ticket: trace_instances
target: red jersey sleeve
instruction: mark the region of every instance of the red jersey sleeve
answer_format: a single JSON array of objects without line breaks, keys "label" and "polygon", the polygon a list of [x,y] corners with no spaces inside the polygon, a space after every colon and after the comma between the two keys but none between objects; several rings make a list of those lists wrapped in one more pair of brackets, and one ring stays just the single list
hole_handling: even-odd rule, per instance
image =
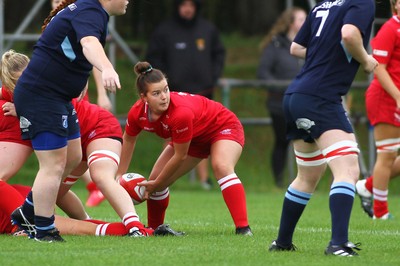
[{"label": "red jersey sleeve", "polygon": [[195,116],[190,108],[177,108],[174,116],[172,120],[171,121],[171,140],[176,143],[183,143],[191,141],[193,137],[193,124]]},{"label": "red jersey sleeve", "polygon": [[139,121],[140,113],[140,106],[139,102],[136,102],[132,107],[128,113],[128,114],[125,127],[125,131],[128,135],[133,136],[137,136],[142,130],[138,122]]},{"label": "red jersey sleeve", "polygon": [[13,96],[11,92],[3,85],[1,88],[2,99],[8,102],[13,102]]},{"label": "red jersey sleeve", "polygon": [[376,36],[372,39],[371,44],[373,50],[372,52],[374,57],[379,63],[384,64],[388,64],[393,53],[395,47],[397,35],[397,31],[393,26],[393,18],[385,23],[378,32]]}]

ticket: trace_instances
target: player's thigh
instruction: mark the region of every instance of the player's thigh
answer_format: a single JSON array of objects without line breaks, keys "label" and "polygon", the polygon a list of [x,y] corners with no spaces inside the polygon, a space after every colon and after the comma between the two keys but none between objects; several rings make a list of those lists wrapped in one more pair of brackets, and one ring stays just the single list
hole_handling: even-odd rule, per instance
[{"label": "player's thigh", "polygon": [[17,173],[32,153],[33,149],[28,146],[21,144],[9,142],[0,142],[0,180],[7,181]]},{"label": "player's thigh", "polygon": [[385,123],[379,123],[374,126],[374,137],[375,141],[383,140],[387,139],[391,139],[400,138],[400,127]]},{"label": "player's thigh", "polygon": [[226,176],[233,173],[236,165],[241,155],[243,149],[241,145],[235,141],[231,140],[219,140],[211,145],[211,165],[215,176],[217,180]]}]

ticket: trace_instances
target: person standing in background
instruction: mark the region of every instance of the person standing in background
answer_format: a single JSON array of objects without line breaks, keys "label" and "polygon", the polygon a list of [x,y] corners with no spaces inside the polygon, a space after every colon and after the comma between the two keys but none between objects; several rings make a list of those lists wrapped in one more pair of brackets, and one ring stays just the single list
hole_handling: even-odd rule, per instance
[{"label": "person standing in background", "polygon": [[[281,14],[269,32],[262,41],[260,47],[262,50],[262,54],[257,72],[257,78],[262,80],[271,81],[288,81],[293,79],[299,72],[304,63],[304,59],[296,57],[290,54],[290,45],[306,18],[307,14],[302,8],[294,7],[286,10]],[[288,147],[290,142],[286,137],[286,128],[284,114],[282,104],[285,89],[281,87],[268,87],[268,96],[266,104],[272,121],[272,126],[275,138],[274,146],[272,151],[271,162],[273,175],[276,186],[281,188],[285,186],[284,177],[283,175],[288,155]]]},{"label": "person standing in background", "polygon": [[[174,0],[174,17],[160,24],[153,33],[149,42],[146,57],[147,61],[155,68],[159,69],[166,74],[170,87],[175,91],[179,91],[202,95],[210,99],[213,99],[213,92],[219,78],[222,74],[225,58],[225,49],[220,38],[217,28],[211,23],[200,16],[201,4],[201,0]],[[208,160],[204,159],[196,168],[199,179],[205,189],[211,189],[211,181],[208,170]]]},{"label": "person standing in background", "polygon": [[[389,182],[392,176],[398,175],[398,167],[396,167],[396,160],[398,156],[398,151],[400,147],[400,41],[399,37],[400,25],[400,0],[390,0],[391,8],[393,15],[380,29],[371,42],[374,58],[380,63],[374,72],[374,78],[366,92],[366,106],[368,119],[373,127],[374,136],[377,155],[371,179],[357,181],[357,191],[362,197],[373,196],[373,213],[363,208],[374,219],[386,220],[392,218],[388,206]],[[367,191],[367,186],[371,191]]]}]

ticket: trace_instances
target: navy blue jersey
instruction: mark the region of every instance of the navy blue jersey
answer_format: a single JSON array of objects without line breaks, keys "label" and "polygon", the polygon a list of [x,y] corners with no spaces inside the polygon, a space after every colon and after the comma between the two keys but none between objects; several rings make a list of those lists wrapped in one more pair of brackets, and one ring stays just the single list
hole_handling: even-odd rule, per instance
[{"label": "navy blue jersey", "polygon": [[61,10],[51,21],[47,26],[34,48],[30,63],[18,81],[18,85],[35,93],[52,98],[57,98],[69,101],[79,95],[85,86],[93,66],[88,62],[83,53],[80,41],[83,37],[92,36],[98,38],[102,45],[105,45],[109,15],[102,7],[98,0],[79,0],[74,3]]},{"label": "navy blue jersey", "polygon": [[351,24],[357,27],[361,32],[363,39],[364,47],[368,46],[375,10],[374,0],[334,0],[329,1],[324,1],[316,5],[310,12],[306,20],[301,29],[293,41],[307,48],[306,58],[305,63],[301,71],[287,90],[286,94],[296,93],[295,92],[317,96],[330,101],[340,101],[341,97],[347,93],[356,74],[359,64],[346,50],[341,42],[341,30],[343,25],[347,24]]}]

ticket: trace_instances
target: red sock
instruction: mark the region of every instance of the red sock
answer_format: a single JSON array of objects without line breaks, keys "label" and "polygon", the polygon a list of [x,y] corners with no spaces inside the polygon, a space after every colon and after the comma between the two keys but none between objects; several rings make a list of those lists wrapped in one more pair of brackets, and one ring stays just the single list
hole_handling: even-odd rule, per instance
[{"label": "red sock", "polygon": [[222,193],[225,202],[233,219],[236,228],[241,227],[245,227],[249,225],[248,222],[247,215],[246,200],[244,188],[239,178],[235,174],[231,174],[219,180],[218,180]]},{"label": "red sock", "polygon": [[112,235],[113,236],[122,236],[128,234],[128,231],[123,223],[103,223],[105,224],[100,224],[97,226],[95,235],[98,236]]},{"label": "red sock", "polygon": [[155,229],[160,225],[164,223],[165,216],[166,210],[169,204],[169,190],[168,188],[160,192],[153,193],[151,197],[147,200],[148,224],[149,227]]},{"label": "red sock", "polygon": [[153,235],[154,231],[152,228],[146,228],[139,220],[139,219],[138,215],[132,212],[130,212],[125,215],[122,220],[127,232],[130,233],[132,228],[136,227],[144,236],[148,236]]},{"label": "red sock", "polygon": [[91,192],[95,190],[99,190],[98,189],[95,183],[93,182],[91,182],[86,185],[86,189],[90,192]]},{"label": "red sock", "polygon": [[373,202],[374,216],[378,218],[382,217],[384,215],[389,212],[388,209],[388,203],[389,202],[385,201],[374,200]]},{"label": "red sock", "polygon": [[366,179],[366,181],[365,186],[367,190],[371,193],[372,193],[373,189],[373,177],[372,175]]},{"label": "red sock", "polygon": [[373,188],[374,201],[373,202],[374,216],[378,218],[382,217],[384,215],[389,212],[388,209],[388,201],[387,203],[388,190],[380,190],[376,188]]},{"label": "red sock", "polygon": [[132,212],[126,213],[122,220],[122,222],[125,226],[127,231],[129,232],[129,230],[133,227],[143,226],[140,222],[139,217],[138,215]]}]

